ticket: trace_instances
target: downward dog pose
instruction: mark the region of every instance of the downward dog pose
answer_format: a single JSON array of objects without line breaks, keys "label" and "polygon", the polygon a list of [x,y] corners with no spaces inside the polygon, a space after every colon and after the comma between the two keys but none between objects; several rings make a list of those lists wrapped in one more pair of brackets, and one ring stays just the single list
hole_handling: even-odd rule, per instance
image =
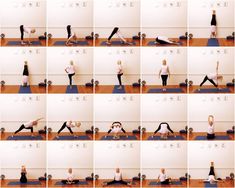
[{"label": "downward dog pose", "polygon": [[[169,75],[170,78],[170,72],[168,64],[167,66],[167,61],[165,59],[162,61],[162,65],[161,68],[159,72],[159,79],[161,76],[162,82],[162,86],[164,87],[167,86],[167,80]],[[163,88],[163,91],[167,91],[165,90],[167,89]]]},{"label": "downward dog pose", "polygon": [[171,178],[167,177],[166,172],[165,174],[165,170],[166,169],[162,168],[160,173],[158,177],[158,179],[161,184],[166,185],[171,183]]},{"label": "downward dog pose", "polygon": [[103,186],[106,186],[111,185],[116,183],[120,183],[121,184],[130,186],[131,184],[127,182],[122,179],[122,173],[121,173],[119,168],[116,168],[115,177],[114,175],[114,180],[111,181],[104,184]]},{"label": "downward dog pose", "polygon": [[20,182],[23,183],[27,183],[27,176],[26,178],[27,172],[26,167],[23,165],[21,168],[21,173]]},{"label": "downward dog pose", "polygon": [[122,133],[126,134],[126,137],[128,137],[128,136],[121,123],[122,122],[113,122],[111,127],[108,132],[108,134],[113,133],[114,133],[114,138],[117,139],[119,138],[119,133],[124,132]]},{"label": "downward dog pose", "polygon": [[220,181],[216,179],[214,166],[214,162],[211,162],[210,169],[208,176],[208,179],[204,180],[204,182],[208,182],[212,184],[217,182]]},{"label": "downward dog pose", "polygon": [[26,86],[25,87],[29,85],[29,77],[28,62],[26,61],[24,62],[23,77],[22,82],[22,86]]},{"label": "downward dog pose", "polygon": [[67,28],[67,36],[68,34],[67,38],[66,45],[68,45],[76,43],[77,39],[77,35],[76,34],[73,30],[71,26],[72,25],[67,25],[66,30]]},{"label": "downward dog pose", "polygon": [[128,42],[124,37],[120,31],[121,30],[117,27],[115,27],[112,32],[108,38],[107,42],[106,43],[106,44],[111,45],[112,44],[111,41],[112,37],[116,34],[117,36],[122,42],[124,44],[132,45],[132,43]]},{"label": "downward dog pose", "polygon": [[174,133],[172,129],[170,127],[168,123],[164,122],[163,122],[161,123],[160,123],[156,131],[153,133],[152,137],[154,137],[154,135],[158,132],[159,132],[162,139],[167,139],[167,138],[170,132],[171,133],[174,135]]},{"label": "downward dog pose", "polygon": [[23,130],[24,129],[30,129],[32,137],[33,135],[33,127],[38,125],[38,122],[44,118],[40,118],[32,121],[30,121],[26,123],[22,124],[18,130],[14,132],[14,135],[12,135],[12,137],[19,132]]},{"label": "downward dog pose", "polygon": [[117,77],[119,82],[119,86],[118,89],[122,89],[122,79],[121,81],[122,78],[121,77],[123,76],[123,72],[122,63],[120,59],[117,63],[118,67],[117,72]]},{"label": "downward dog pose", "polygon": [[181,43],[179,42],[174,41],[165,36],[157,36],[155,40],[155,44],[170,44],[177,45],[181,45]]},{"label": "downward dog pose", "polygon": [[64,184],[75,184],[79,183],[79,180],[75,179],[75,177],[72,171],[72,168],[69,168],[68,171],[67,175],[67,179],[66,180],[62,180],[60,181]]},{"label": "downward dog pose", "polygon": [[31,44],[32,44],[30,41],[31,34],[35,33],[37,31],[33,28],[27,28],[23,26],[25,25],[21,25],[20,27],[21,39],[21,45],[23,45],[27,44],[27,43],[24,42],[24,33],[27,33],[28,34],[28,44]]},{"label": "downward dog pose", "polygon": [[214,116],[210,115],[208,117],[208,125],[209,123],[207,133],[207,139],[214,139],[215,138],[214,127]]},{"label": "downward dog pose", "polygon": [[[218,81],[223,79],[223,76],[218,74],[219,64],[219,62],[217,62],[216,70],[215,73],[211,73],[205,76],[201,84],[200,83],[200,87],[202,86],[203,86],[203,85],[207,80],[211,83],[217,88],[218,86]],[[200,88],[198,90],[200,91]]]},{"label": "downward dog pose", "polygon": [[70,65],[65,68],[65,71],[68,75],[69,81],[70,90],[72,87],[72,78],[75,74],[75,67],[73,61],[70,61]]},{"label": "downward dog pose", "polygon": [[57,133],[57,136],[56,136],[58,139],[58,136],[62,130],[63,131],[66,127],[70,132],[72,135],[73,133],[73,132],[71,128],[78,127],[78,129],[81,125],[81,123],[79,122],[67,121],[63,123],[63,124]]},{"label": "downward dog pose", "polygon": [[216,16],[216,12],[214,9],[212,13],[211,24],[211,33],[210,38],[216,38],[217,33],[216,29],[217,31],[216,27],[217,25]]}]

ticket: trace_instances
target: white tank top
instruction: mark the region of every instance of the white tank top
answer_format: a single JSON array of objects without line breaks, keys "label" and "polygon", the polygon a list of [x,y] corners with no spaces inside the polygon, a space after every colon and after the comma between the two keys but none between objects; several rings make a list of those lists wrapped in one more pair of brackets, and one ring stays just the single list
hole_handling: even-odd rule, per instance
[{"label": "white tank top", "polygon": [[121,179],[121,173],[119,172],[120,173],[115,173],[115,178],[113,178],[117,181],[120,181]]},{"label": "white tank top", "polygon": [[74,74],[75,73],[75,69],[74,66],[70,65],[66,68],[67,73],[70,74]]},{"label": "white tank top", "polygon": [[168,65],[162,65],[161,68],[161,75],[168,75]]},{"label": "white tank top", "polygon": [[209,124],[208,127],[207,133],[210,134],[214,134],[214,125],[210,126]]}]

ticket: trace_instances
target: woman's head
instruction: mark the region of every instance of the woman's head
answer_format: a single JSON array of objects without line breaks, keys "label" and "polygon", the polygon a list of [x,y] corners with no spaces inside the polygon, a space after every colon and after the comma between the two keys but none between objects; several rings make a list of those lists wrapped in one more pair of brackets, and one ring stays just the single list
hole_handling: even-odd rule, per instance
[{"label": "woman's head", "polygon": [[82,126],[81,125],[81,122],[75,122],[75,126],[78,127]]},{"label": "woman's head", "polygon": [[21,168],[22,170],[26,170],[26,169],[25,165],[22,165]]},{"label": "woman's head", "polygon": [[211,166],[214,166],[214,162],[212,160],[211,162]]},{"label": "woman's head", "polygon": [[72,173],[72,168],[69,168],[68,171],[70,173]]},{"label": "woman's head", "polygon": [[222,81],[223,80],[223,76],[222,75],[218,75],[217,77],[217,81],[218,80]]},{"label": "woman's head", "polygon": [[28,65],[28,62],[26,61],[24,61],[24,65]]},{"label": "woman's head", "polygon": [[38,121],[33,121],[32,123],[33,125],[37,125],[38,123]]},{"label": "woman's head", "polygon": [[118,168],[116,168],[116,173],[119,173],[120,171],[120,169]]},{"label": "woman's head", "polygon": [[161,173],[165,174],[163,173],[165,173],[165,169],[163,168],[161,168]]},{"label": "woman's head", "polygon": [[35,33],[36,31],[35,27],[34,29],[33,27],[31,30],[31,33]]},{"label": "woman's head", "polygon": [[213,125],[214,121],[214,116],[213,115],[209,115],[208,118],[209,125]]},{"label": "woman's head", "polygon": [[117,63],[119,65],[123,64],[122,63],[121,60],[118,60]]},{"label": "woman's head", "polygon": [[167,63],[168,62],[164,59],[162,62],[163,65],[166,65]]},{"label": "woman's head", "polygon": [[74,65],[74,63],[71,59],[70,64],[70,65]]},{"label": "woman's head", "polygon": [[213,10],[212,13],[215,14],[216,14],[216,10]]}]

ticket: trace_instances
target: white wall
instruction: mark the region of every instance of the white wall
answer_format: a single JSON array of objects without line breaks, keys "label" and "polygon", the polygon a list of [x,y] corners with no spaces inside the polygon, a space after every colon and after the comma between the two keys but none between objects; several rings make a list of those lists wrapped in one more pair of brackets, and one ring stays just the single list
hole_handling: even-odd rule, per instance
[{"label": "white wall", "polygon": [[123,125],[124,129],[127,131],[131,131],[139,126],[140,126],[140,96],[136,95],[108,95],[102,94],[100,95],[95,95],[94,100],[94,106],[95,126],[99,128],[101,132],[106,132],[114,121],[120,121]]},{"label": "white wall", "polygon": [[1,161],[1,173],[5,175],[7,180],[8,179],[18,179],[20,178],[21,166],[25,164],[27,171],[27,177],[30,179],[38,179],[38,177],[43,176],[46,171],[46,145],[44,142],[34,141],[36,142],[24,141],[11,142],[5,141],[6,142],[1,142],[1,148],[4,152],[2,153],[0,157]]},{"label": "white wall", "polygon": [[152,142],[142,142],[141,149],[141,155],[142,173],[145,174],[147,179],[155,179],[158,177],[161,168],[165,168],[166,169],[166,173],[169,177],[174,178],[179,178],[180,176],[184,176],[184,175],[187,171],[187,143],[185,142],[178,142],[178,143],[171,141],[165,142],[156,142],[150,141]]},{"label": "white wall", "polygon": [[142,65],[141,63],[142,79],[146,81],[147,85],[161,85],[162,80],[158,78],[159,72],[161,68],[162,64],[162,60],[166,59],[170,70],[171,75],[169,80],[168,81],[168,85],[177,85],[181,82],[184,82],[187,77],[187,49],[185,48],[175,48],[167,47],[163,49],[164,48],[153,48],[145,47],[147,48],[142,48],[141,55]]},{"label": "white wall", "polygon": [[228,177],[231,172],[233,172],[234,160],[234,146],[232,142],[216,142],[216,141],[212,143],[210,142],[190,142],[188,146],[188,151],[189,171],[189,175],[190,173],[192,179],[204,179],[208,178],[208,175],[210,166],[210,162],[213,161],[214,163],[216,176],[224,179],[227,175]]},{"label": "white wall", "polygon": [[47,60],[48,76],[48,80],[52,80],[52,85],[66,85],[70,82],[69,81],[68,77],[65,71],[65,68],[70,65],[69,64],[71,60],[74,62],[75,70],[76,70],[76,74],[73,78],[73,82],[78,85],[83,85],[86,83],[91,81],[93,72],[93,50],[90,48],[73,48],[75,47],[67,48],[60,48],[54,47],[56,48],[48,48],[47,51]]},{"label": "white wall", "polygon": [[215,126],[215,131],[220,132],[224,132],[227,130],[232,128],[234,121],[233,123],[234,117],[234,97],[231,95],[206,94],[204,95],[190,95],[188,98],[188,106],[189,112],[188,110],[189,120],[189,127],[193,128],[195,132],[202,132],[207,131],[208,125],[208,118],[209,114],[214,116]]},{"label": "white wall", "polygon": [[182,129],[184,129],[187,124],[187,99],[186,95],[170,95],[170,94],[165,96],[153,95],[151,94],[147,96],[146,95],[142,96],[141,101],[141,112],[142,126],[145,127],[147,132],[152,132],[156,130],[158,126],[161,122],[165,122],[169,123],[170,127],[176,132]]},{"label": "white wall", "polygon": [[139,167],[140,169],[140,144],[137,142],[131,142],[119,141],[118,143],[112,142],[96,142],[94,145],[94,153],[95,157],[94,161],[95,165],[95,174],[99,175],[100,179],[112,179],[114,175],[115,171],[116,168],[120,168],[122,173],[123,178],[130,178],[130,179],[134,176],[135,176],[140,172]]},{"label": "white wall", "polygon": [[22,77],[24,66],[24,61],[27,61],[28,63],[29,72],[30,76],[29,77],[29,81],[30,85],[38,85],[38,83],[43,82],[46,77],[46,49],[44,48],[25,48],[19,47],[13,48],[15,49],[4,47],[6,48],[1,48],[1,54],[0,52],[1,58],[1,77],[6,83],[6,85],[21,85],[22,83]]},{"label": "white wall", "polygon": [[[6,130],[6,132],[13,132],[17,130],[20,126],[20,125],[29,121],[34,120],[38,118],[44,118],[43,120],[39,121],[39,122],[38,126],[34,127],[35,132],[36,131],[40,129],[43,129],[46,124],[46,96],[44,95],[29,95],[27,94],[17,95],[11,94],[13,95],[6,95],[2,94],[1,97],[1,104],[4,108],[1,109],[1,115],[2,125]],[[22,130],[25,132],[29,132],[29,130]]]},{"label": "white wall", "polygon": [[[80,121],[82,126],[78,128],[74,128],[74,130],[79,132],[84,131],[88,129],[90,129],[93,124],[93,96],[91,95],[71,95],[67,96],[58,94],[54,95],[48,95],[47,98],[47,112],[48,127],[52,128],[54,132],[58,131],[64,122],[69,120],[76,121]],[[68,132],[67,128],[63,131]]]},{"label": "white wall", "polygon": [[215,0],[217,1],[211,0],[189,0],[188,3],[188,11],[189,15],[188,19],[190,29],[189,30],[190,33],[193,33],[195,39],[196,38],[209,38],[210,34],[210,24],[212,12],[212,10],[216,10],[217,24],[217,31],[218,37],[223,38],[229,35],[233,32],[234,20],[234,1],[232,0]]},{"label": "white wall", "polygon": [[63,179],[67,177],[67,172],[68,168],[72,168],[73,170],[74,175],[80,179],[91,175],[93,167],[93,143],[91,142],[86,142],[82,141],[76,142],[72,141],[62,142],[54,142],[52,141],[47,143],[47,158],[48,174],[51,174],[53,179]]},{"label": "white wall", "polygon": [[132,85],[132,83],[137,82],[140,77],[140,49],[125,47],[113,48],[109,48],[103,47],[105,48],[96,48],[94,51],[94,57],[95,75],[95,79],[99,81],[100,85],[118,85],[117,72],[118,68],[117,61],[121,60],[122,62],[122,66],[124,74],[122,77],[123,84]]},{"label": "white wall", "polygon": [[[234,53],[233,48],[207,48],[209,47],[204,48],[200,48],[196,47],[197,48],[190,48],[188,51],[188,62],[189,80],[193,81],[194,85],[198,85],[202,82],[205,75],[211,73],[215,73],[216,69],[217,61],[219,61],[219,74],[223,74],[223,80],[218,82],[220,83],[218,84],[225,84],[232,81],[234,72],[234,63],[233,65],[234,57]],[[210,83],[206,81],[205,85],[210,85]]]}]

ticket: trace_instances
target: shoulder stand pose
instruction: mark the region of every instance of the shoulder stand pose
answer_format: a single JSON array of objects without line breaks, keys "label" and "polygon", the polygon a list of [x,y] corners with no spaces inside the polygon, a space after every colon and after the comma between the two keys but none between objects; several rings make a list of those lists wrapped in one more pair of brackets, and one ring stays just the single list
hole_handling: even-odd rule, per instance
[{"label": "shoulder stand pose", "polygon": [[212,13],[211,24],[211,33],[210,38],[216,38],[217,33],[216,29],[217,31],[216,27],[217,25],[216,16],[216,12],[214,9]]},{"label": "shoulder stand pose", "polygon": [[22,82],[22,86],[27,87],[25,86],[29,86],[29,77],[28,62],[26,61],[24,62],[23,77]]}]

